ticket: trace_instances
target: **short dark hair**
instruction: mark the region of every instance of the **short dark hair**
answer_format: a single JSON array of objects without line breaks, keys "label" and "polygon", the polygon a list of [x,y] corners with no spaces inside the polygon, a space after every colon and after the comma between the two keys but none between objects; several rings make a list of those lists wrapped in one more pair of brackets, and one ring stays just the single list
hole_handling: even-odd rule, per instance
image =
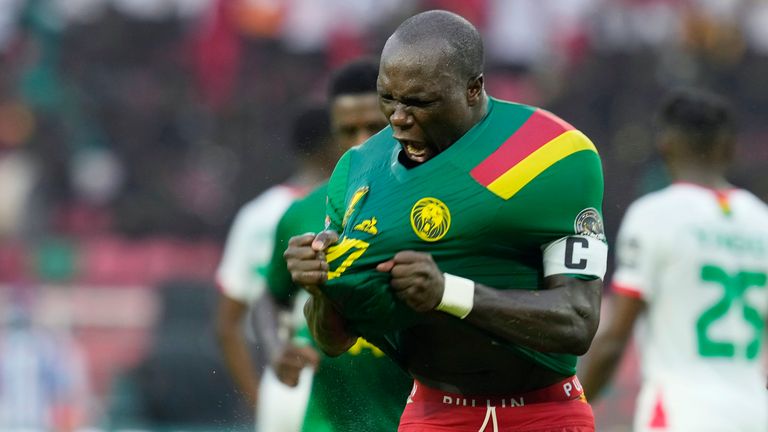
[{"label": "short dark hair", "polygon": [[341,95],[354,95],[377,92],[377,82],[379,65],[377,61],[369,58],[363,58],[348,63],[335,71],[332,75],[330,79],[328,91],[329,102]]},{"label": "short dark hair", "polygon": [[706,150],[725,136],[732,136],[735,132],[735,127],[732,107],[724,97],[708,91],[692,88],[681,88],[671,91],[662,104],[659,112],[658,119],[662,127],[676,130],[683,134],[691,144],[700,150]]},{"label": "short dark hair", "polygon": [[406,45],[414,44],[425,41],[440,41],[448,44],[451,49],[452,63],[456,65],[458,72],[466,79],[475,78],[483,72],[484,49],[481,35],[475,27],[467,20],[459,15],[443,10],[433,10],[420,13],[405,20],[396,30],[393,36]]},{"label": "short dark hair", "polygon": [[299,109],[293,121],[292,134],[292,146],[294,151],[301,155],[313,155],[321,151],[330,138],[330,119],[328,109],[323,105],[306,105]]}]

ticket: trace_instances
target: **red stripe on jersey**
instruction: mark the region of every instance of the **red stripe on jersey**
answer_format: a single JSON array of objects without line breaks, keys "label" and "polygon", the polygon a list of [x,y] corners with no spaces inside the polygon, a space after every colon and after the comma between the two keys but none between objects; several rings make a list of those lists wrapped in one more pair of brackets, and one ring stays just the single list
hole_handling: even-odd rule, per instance
[{"label": "red stripe on jersey", "polygon": [[732,212],[730,203],[729,192],[726,190],[716,190],[715,195],[719,206],[723,214],[727,216],[731,215]]},{"label": "red stripe on jersey", "polygon": [[643,299],[643,295],[641,291],[633,287],[628,286],[615,283],[611,284],[611,291],[617,294],[637,299]]},{"label": "red stripe on jersey", "polygon": [[471,170],[472,177],[482,185],[487,186],[503,174],[516,165],[532,153],[566,131],[575,129],[571,125],[545,110],[537,109],[500,147],[478,165]]},{"label": "red stripe on jersey", "polygon": [[692,186],[709,191],[715,195],[719,207],[723,214],[727,216],[730,216],[732,212],[730,201],[730,194],[739,189],[735,188],[721,188],[719,189],[691,182],[681,181],[675,181],[674,184]]}]

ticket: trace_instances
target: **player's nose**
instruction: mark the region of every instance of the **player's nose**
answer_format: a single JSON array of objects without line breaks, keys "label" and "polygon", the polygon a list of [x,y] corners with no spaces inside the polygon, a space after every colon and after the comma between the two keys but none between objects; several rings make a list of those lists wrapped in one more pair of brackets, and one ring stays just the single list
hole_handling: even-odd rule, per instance
[{"label": "player's nose", "polygon": [[389,118],[391,126],[394,128],[406,129],[413,125],[413,118],[404,105],[398,102]]}]

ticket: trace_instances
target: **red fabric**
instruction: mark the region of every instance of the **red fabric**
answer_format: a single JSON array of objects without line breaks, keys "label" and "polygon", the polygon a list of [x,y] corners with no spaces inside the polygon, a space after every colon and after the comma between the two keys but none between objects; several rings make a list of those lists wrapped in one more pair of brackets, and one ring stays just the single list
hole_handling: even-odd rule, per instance
[{"label": "red fabric", "polygon": [[614,293],[637,299],[642,299],[643,297],[641,291],[635,288],[628,286],[622,285],[615,283],[611,284],[611,289]]},{"label": "red fabric", "polygon": [[657,429],[667,429],[667,424],[666,415],[662,399],[660,394],[659,394],[655,405],[653,414],[651,420],[649,424],[650,428]]},{"label": "red fabric", "polygon": [[233,94],[241,61],[242,49],[232,16],[233,0],[217,0],[212,6],[204,20],[201,30],[194,36],[193,47],[193,57],[194,68],[200,91],[207,104],[217,110],[227,104]]},{"label": "red fabric", "polygon": [[472,177],[482,185],[487,186],[499,177],[537,150],[566,131],[574,129],[571,125],[558,118],[546,111],[538,109],[494,152],[477,166],[471,170]]},{"label": "red fabric", "polygon": [[577,377],[573,376],[544,388],[519,394],[514,394],[502,396],[473,396],[450,393],[428,387],[416,380],[414,388],[419,390],[412,393],[409,399],[415,402],[431,402],[446,403],[447,400],[451,400],[450,404],[476,406],[483,406],[489,405],[504,407],[508,404],[513,405],[515,401],[526,404],[574,400],[580,398],[583,393],[582,387]]},{"label": "red fabric", "polygon": [[401,418],[399,432],[467,431],[504,432],[508,431],[531,432],[595,432],[594,419],[591,407],[583,396],[580,385],[574,376],[564,381],[534,392],[503,397],[466,396],[448,393],[427,387],[417,381]]}]

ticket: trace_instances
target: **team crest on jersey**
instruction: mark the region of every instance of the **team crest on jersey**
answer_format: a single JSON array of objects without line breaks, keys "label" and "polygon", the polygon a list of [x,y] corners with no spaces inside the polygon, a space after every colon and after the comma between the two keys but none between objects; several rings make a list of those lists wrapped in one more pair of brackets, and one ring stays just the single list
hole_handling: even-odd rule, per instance
[{"label": "team crest on jersey", "polygon": [[605,238],[603,223],[599,212],[594,208],[588,208],[581,211],[577,216],[574,222],[574,231],[578,234],[592,236],[604,242]]},{"label": "team crest on jersey", "polygon": [[433,242],[442,239],[450,228],[451,220],[450,212],[447,206],[441,201],[435,198],[427,197],[417,201],[412,208],[410,218],[412,227],[417,236],[424,241]]},{"label": "team crest on jersey", "polygon": [[357,189],[350,200],[344,215],[342,223],[342,228],[345,227],[349,219],[354,212],[358,203],[360,203],[367,194],[369,190],[369,186],[364,186]]}]

